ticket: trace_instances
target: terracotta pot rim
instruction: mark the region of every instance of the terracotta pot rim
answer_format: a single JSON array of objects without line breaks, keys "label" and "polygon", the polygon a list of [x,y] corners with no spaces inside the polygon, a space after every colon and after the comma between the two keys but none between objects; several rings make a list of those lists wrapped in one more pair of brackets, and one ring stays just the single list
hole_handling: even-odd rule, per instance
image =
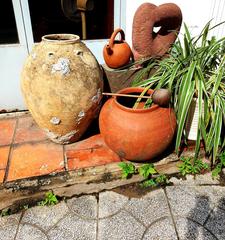
[{"label": "terracotta pot rim", "polygon": [[80,37],[78,35],[72,34],[50,34],[42,36],[42,41],[56,44],[64,44],[80,42]]},{"label": "terracotta pot rim", "polygon": [[[136,113],[143,113],[150,112],[155,110],[160,107],[158,105],[154,105],[149,108],[145,109],[137,109],[129,108],[119,103],[117,100],[118,97],[116,96],[112,97],[115,99],[114,101],[117,106],[121,109],[125,111]],[[125,93],[129,94],[134,92],[138,92],[141,93],[144,89],[145,88],[137,87],[127,87],[129,88],[125,88],[118,91],[117,93],[125,94]],[[147,93],[150,94],[154,93],[153,92],[152,88],[151,90],[150,88]]]}]

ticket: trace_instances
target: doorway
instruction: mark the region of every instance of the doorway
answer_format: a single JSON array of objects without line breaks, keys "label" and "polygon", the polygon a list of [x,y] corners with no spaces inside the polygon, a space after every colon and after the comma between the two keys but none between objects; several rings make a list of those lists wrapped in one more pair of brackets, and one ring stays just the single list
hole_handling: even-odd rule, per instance
[{"label": "doorway", "polygon": [[[20,90],[20,74],[24,61],[31,50],[34,44],[40,41],[43,35],[53,33],[71,33],[79,35],[82,39],[83,33],[81,12],[74,8],[70,8],[65,11],[65,4],[70,4],[76,0],[1,0],[0,5],[0,112],[26,109]],[[95,56],[100,64],[104,62],[102,54],[102,50],[108,39],[115,28],[120,27],[125,30],[125,16],[122,16],[125,11],[125,1],[119,0],[93,0],[93,6],[85,12],[86,34],[86,39],[83,41]]]}]

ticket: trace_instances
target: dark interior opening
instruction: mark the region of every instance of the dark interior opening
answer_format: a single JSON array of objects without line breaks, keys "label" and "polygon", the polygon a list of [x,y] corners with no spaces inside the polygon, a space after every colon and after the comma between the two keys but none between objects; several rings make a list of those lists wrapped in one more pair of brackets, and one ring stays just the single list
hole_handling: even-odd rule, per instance
[{"label": "dark interior opening", "polygon": [[[76,11],[70,19],[65,14],[62,9],[62,0],[28,0],[31,18],[32,27],[33,31],[34,41],[37,42],[41,41],[41,38],[43,35],[59,33],[69,33],[77,35],[82,39],[82,28],[81,15],[80,11]],[[87,39],[101,39],[110,38],[110,36],[113,31],[114,1],[112,0],[94,0],[94,6],[93,10],[87,11],[85,12],[86,16]],[[72,3],[76,0],[71,0]],[[72,13],[72,7],[71,10]]]},{"label": "dark interior opening", "polygon": [[0,44],[6,44],[19,43],[18,35],[17,30],[14,12],[13,9],[12,0],[1,0],[0,3]]},{"label": "dark interior opening", "polygon": [[[133,107],[136,102],[138,98],[137,96],[137,98],[129,97],[123,97],[117,96],[119,97],[116,97],[118,103],[125,107],[129,108],[133,108]],[[149,99],[144,99],[142,98],[140,102],[138,107],[139,109],[144,108],[144,106],[146,102]],[[136,95],[138,96],[142,93],[138,92],[132,92],[134,93],[129,93],[129,95]],[[149,94],[145,94],[144,96],[149,96]]]}]

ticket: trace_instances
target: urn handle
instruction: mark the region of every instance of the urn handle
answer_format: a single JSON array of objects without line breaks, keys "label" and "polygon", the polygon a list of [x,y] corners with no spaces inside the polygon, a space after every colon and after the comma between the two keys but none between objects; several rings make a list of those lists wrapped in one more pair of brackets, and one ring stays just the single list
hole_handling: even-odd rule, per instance
[{"label": "urn handle", "polygon": [[122,42],[125,40],[125,35],[124,31],[120,28],[117,29],[113,32],[109,41],[109,45],[108,45],[110,49],[112,49],[114,44],[115,38],[118,33],[120,33],[121,37],[119,41]]}]

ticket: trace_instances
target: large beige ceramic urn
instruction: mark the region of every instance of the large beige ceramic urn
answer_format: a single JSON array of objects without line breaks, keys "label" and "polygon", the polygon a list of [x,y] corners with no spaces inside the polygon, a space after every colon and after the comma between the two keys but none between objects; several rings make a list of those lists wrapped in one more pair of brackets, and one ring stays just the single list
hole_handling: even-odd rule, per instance
[{"label": "large beige ceramic urn", "polygon": [[79,36],[70,34],[53,34],[44,36],[39,44],[35,45],[31,53],[27,59],[23,68],[21,86],[26,104],[33,117],[37,123],[46,133],[49,138],[56,143],[65,144],[77,141],[85,131],[95,116],[98,112],[100,103],[103,84],[102,73],[99,65],[95,58],[85,44],[80,41]]}]

